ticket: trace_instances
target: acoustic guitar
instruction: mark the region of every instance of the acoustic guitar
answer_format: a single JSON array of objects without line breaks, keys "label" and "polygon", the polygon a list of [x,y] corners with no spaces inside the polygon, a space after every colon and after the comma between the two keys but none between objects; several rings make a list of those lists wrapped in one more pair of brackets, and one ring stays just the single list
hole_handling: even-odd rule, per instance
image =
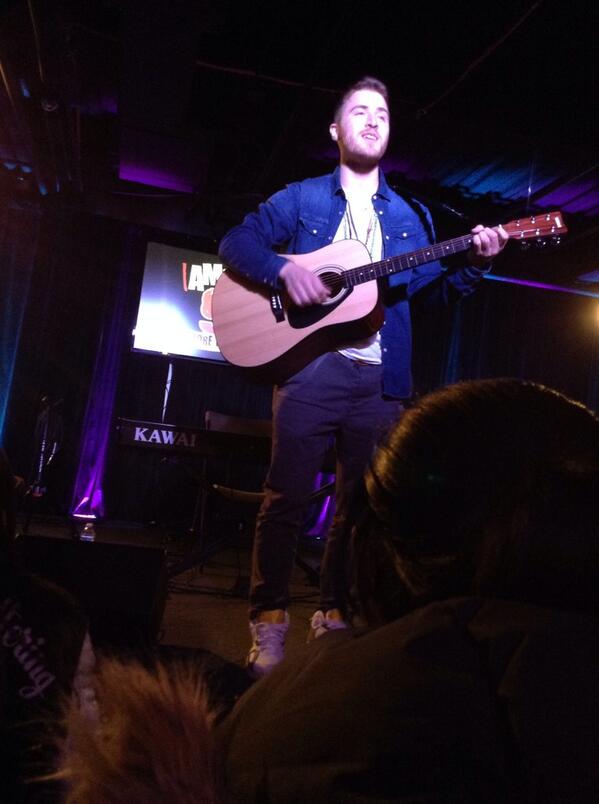
[{"label": "acoustic guitar", "polygon": [[[316,356],[341,344],[362,338],[377,331],[383,323],[383,310],[379,300],[377,280],[468,249],[472,242],[472,233],[372,263],[364,245],[356,240],[342,240],[304,255],[282,255],[315,273],[330,290],[330,296],[324,303],[303,307],[295,306],[284,291],[248,281],[229,269],[222,273],[216,284],[212,301],[212,311],[215,335],[222,354],[230,363],[242,367],[266,370],[267,375],[277,377],[296,371]],[[540,239],[567,232],[561,213],[555,211],[508,222],[504,227],[510,238],[517,240]]]}]

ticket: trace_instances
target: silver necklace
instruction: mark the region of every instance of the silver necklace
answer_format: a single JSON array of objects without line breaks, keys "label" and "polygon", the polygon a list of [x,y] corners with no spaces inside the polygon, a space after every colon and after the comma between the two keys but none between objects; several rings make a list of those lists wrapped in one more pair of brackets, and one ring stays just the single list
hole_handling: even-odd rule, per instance
[{"label": "silver necklace", "polygon": [[374,208],[371,209],[371,213],[367,225],[365,237],[363,241],[359,236],[352,212],[350,202],[347,198],[346,203],[345,226],[345,230],[346,239],[354,239],[363,243],[367,249],[371,257],[373,252],[375,235],[375,228],[377,223],[377,219],[375,213]]}]

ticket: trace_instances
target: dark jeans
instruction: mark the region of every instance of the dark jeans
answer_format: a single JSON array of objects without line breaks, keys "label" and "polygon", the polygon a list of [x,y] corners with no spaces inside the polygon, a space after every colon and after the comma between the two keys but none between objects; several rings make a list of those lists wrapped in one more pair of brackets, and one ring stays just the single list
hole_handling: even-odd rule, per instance
[{"label": "dark jeans", "polygon": [[273,391],[273,447],[271,463],[265,486],[265,498],[258,516],[254,545],[250,600],[250,616],[254,618],[259,611],[287,608],[289,603],[289,583],[294,561],[298,534],[308,496],[314,489],[314,481],[333,438],[335,442],[337,460],[336,479],[336,513],[329,532],[321,572],[321,604],[324,610],[339,607],[337,590],[339,570],[344,557],[338,554],[339,540],[353,487],[361,479],[377,440],[402,413],[400,400],[383,399],[381,392],[382,369],[380,365],[369,365],[352,361],[333,351],[320,357]]}]

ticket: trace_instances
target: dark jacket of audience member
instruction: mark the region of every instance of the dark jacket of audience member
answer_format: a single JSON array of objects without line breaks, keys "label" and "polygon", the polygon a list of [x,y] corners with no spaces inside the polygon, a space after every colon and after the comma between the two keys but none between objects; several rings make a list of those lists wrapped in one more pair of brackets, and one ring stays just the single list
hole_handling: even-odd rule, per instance
[{"label": "dark jacket of audience member", "polygon": [[224,781],[233,799],[240,802],[528,802],[599,802],[599,421],[590,411],[548,388],[512,380],[491,380],[459,384],[427,396],[406,413],[372,461],[348,539],[347,607],[366,628],[358,635],[337,631],[319,638],[303,655],[287,660],[245,694],[219,729]]},{"label": "dark jacket of audience member", "polygon": [[87,630],[86,617],[70,595],[51,583],[23,572],[14,561],[15,518],[12,474],[5,454],[0,450],[0,704],[2,718],[0,728],[0,750],[4,769],[0,776],[0,801],[11,803],[55,800],[55,785],[28,782],[54,769],[56,729],[65,699],[71,693]]}]

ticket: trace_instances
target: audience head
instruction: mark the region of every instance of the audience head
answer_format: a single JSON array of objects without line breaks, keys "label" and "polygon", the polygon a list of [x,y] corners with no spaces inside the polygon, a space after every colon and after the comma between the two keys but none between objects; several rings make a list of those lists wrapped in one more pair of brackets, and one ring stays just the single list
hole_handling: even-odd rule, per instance
[{"label": "audience head", "polygon": [[385,623],[429,601],[468,595],[513,599],[563,609],[598,610],[599,598],[599,419],[588,409],[557,392],[537,384],[509,379],[463,382],[427,395],[407,411],[377,452],[365,476],[366,505],[351,534],[351,575],[359,609],[371,624]]}]

